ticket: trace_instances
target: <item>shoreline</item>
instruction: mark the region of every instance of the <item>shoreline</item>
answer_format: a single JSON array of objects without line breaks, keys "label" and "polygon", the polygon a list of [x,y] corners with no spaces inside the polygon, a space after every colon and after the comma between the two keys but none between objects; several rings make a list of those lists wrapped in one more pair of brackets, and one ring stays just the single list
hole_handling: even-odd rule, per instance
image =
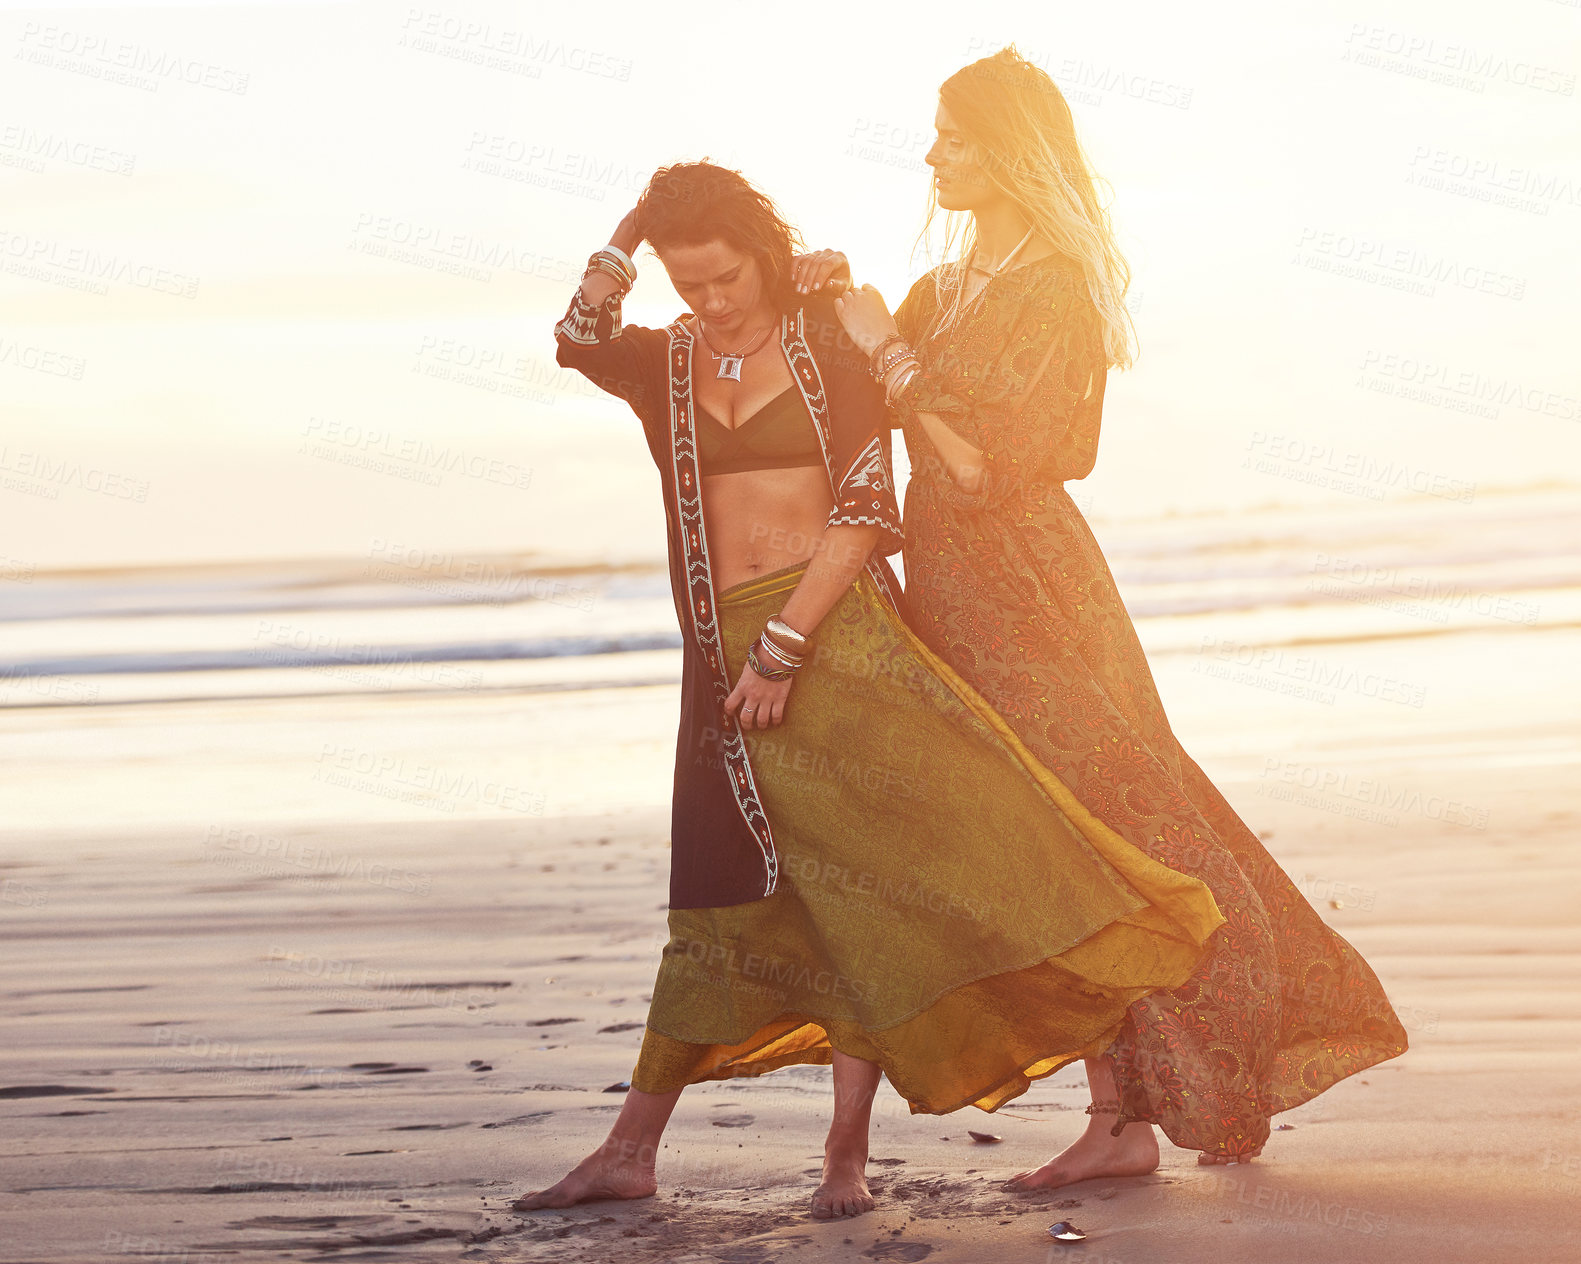
[{"label": "shoreline", "polygon": [[[1161,655],[1153,664],[1174,730],[1317,908],[1374,966],[1408,1028],[1413,1048],[1283,1115],[1264,1157],[1246,1169],[1205,1169],[1168,1144],[1152,1177],[1090,1182],[1030,1200],[996,1192],[1000,1177],[1049,1156],[1080,1130],[1081,1068],[1070,1066],[995,1112],[917,1117],[884,1085],[874,1117],[875,1212],[851,1221],[811,1222],[804,1214],[831,1098],[827,1069],[803,1067],[688,1089],[666,1142],[657,1199],[517,1216],[509,1202],[552,1181],[601,1139],[633,1065],[664,928],[675,686],[523,693],[366,695],[0,711],[0,746],[14,775],[0,789],[9,844],[0,874],[4,1047],[0,1105],[12,1143],[0,1166],[8,1259],[27,1264],[95,1258],[278,1260],[313,1248],[401,1259],[705,1261],[1050,1261],[1078,1249],[1088,1261],[1352,1260],[1434,1264],[1472,1250],[1498,1258],[1560,1261],[1581,1174],[1573,1132],[1581,1097],[1571,1066],[1581,1019],[1578,883],[1575,690],[1581,633],[1555,628],[1473,642],[1437,636],[1340,646],[1335,660],[1419,686],[1421,706],[1353,691],[1325,703],[1193,670],[1193,655]],[[504,811],[467,782],[441,793],[412,779],[423,765],[542,795],[541,811]],[[317,774],[350,751],[404,760],[349,786]],[[1092,1235],[1078,1248],[1051,1243],[1043,1229],[1067,1217]],[[967,1142],[966,1128],[1003,1135],[998,1146]]]}]

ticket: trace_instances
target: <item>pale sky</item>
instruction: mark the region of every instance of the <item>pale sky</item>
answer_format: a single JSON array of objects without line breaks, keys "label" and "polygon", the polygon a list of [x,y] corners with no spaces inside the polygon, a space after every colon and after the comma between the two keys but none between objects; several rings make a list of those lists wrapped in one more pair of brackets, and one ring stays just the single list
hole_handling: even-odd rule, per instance
[{"label": "pale sky", "polygon": [[[740,170],[772,196],[813,246],[839,246],[894,303],[926,264],[910,255],[927,197],[926,151],[940,81],[1011,39],[1061,83],[1094,166],[1111,185],[1142,349],[1137,369],[1111,377],[1097,472],[1081,486],[1095,520],[1284,503],[1363,506],[1404,494],[1362,471],[1408,467],[1416,487],[1490,495],[1540,482],[1581,482],[1581,372],[1575,365],[1581,200],[1581,5],[1539,0],[1498,8],[1460,3],[1169,6],[980,4],[919,12],[878,6],[375,4],[0,5],[0,526],[9,556],[41,567],[365,552],[368,537],[403,533],[436,549],[655,556],[663,549],[656,477],[628,411],[554,367],[551,330],[579,273],[658,164],[706,156]],[[662,325],[681,308],[646,252],[627,318]],[[423,454],[449,444],[494,474],[423,481]]]}]

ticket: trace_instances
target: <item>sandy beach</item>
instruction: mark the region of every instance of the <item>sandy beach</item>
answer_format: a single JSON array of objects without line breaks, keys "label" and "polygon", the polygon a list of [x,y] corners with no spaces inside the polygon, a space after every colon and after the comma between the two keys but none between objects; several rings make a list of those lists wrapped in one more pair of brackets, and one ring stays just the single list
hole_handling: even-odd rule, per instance
[{"label": "sandy beach", "polygon": [[[947,16],[810,0],[794,13],[747,4],[691,22],[647,6],[126,4],[2,7],[0,270],[0,1264],[236,1264],[289,1260],[617,1264],[1375,1264],[1575,1261],[1581,1175],[1581,388],[1575,371],[1577,3],[1264,7],[1246,24],[1175,6],[973,5]],[[1165,1143],[1156,1173],[1023,1197],[998,1187],[1078,1136],[1089,1094],[1075,1064],[995,1112],[916,1117],[886,1084],[874,1110],[871,1214],[817,1223],[808,1214],[833,1094],[827,1067],[690,1088],[667,1133],[654,1199],[518,1215],[512,1201],[553,1182],[604,1137],[634,1066],[665,931],[680,656],[657,468],[628,407],[558,361],[552,333],[586,265],[660,167],[705,156],[748,176],[814,249],[837,249],[894,304],[947,253],[947,216],[926,218],[941,83],[1009,42],[1062,87],[1132,280],[1114,299],[1137,324],[1137,363],[1107,378],[1097,467],[1068,490],[1102,546],[1178,737],[1320,911],[1374,967],[1408,1029],[1411,1049],[1284,1115],[1256,1164],[1210,1169]],[[661,329],[686,306],[646,247],[622,322]],[[848,64],[837,92],[810,91],[807,52]],[[1060,1219],[1088,1234],[1067,1245],[1046,1233]]]},{"label": "sandy beach", "polygon": [[[1205,1169],[1167,1143],[1158,1172],[1027,1197],[998,1192],[999,1179],[1046,1157],[1078,1134],[1085,1097],[1079,1064],[1043,1081],[995,1115],[913,1116],[886,1085],[879,1092],[872,1163],[877,1211],[824,1224],[806,1216],[831,1095],[828,1069],[808,1067],[687,1090],[667,1137],[656,1199],[519,1216],[509,1202],[552,1181],[603,1137],[632,1068],[665,922],[667,786],[677,687],[639,681],[671,652],[635,656],[634,686],[572,685],[13,707],[0,713],[8,838],[0,909],[4,1136],[0,1257],[9,1263],[146,1258],[165,1260],[842,1261],[1554,1261],[1573,1259],[1569,1220],[1581,1187],[1577,877],[1576,627],[1505,627],[1325,643],[1323,660],[1403,681],[1393,696],[1343,689],[1325,698],[1281,685],[1280,665],[1236,677],[1199,651],[1154,652],[1153,667],[1177,733],[1314,903],[1376,968],[1411,1033],[1412,1050],[1282,1116],[1263,1159],[1245,1168]],[[1068,1246],[1045,1235],[1062,1218],[1090,1235]],[[472,773],[445,786],[418,768]]]}]

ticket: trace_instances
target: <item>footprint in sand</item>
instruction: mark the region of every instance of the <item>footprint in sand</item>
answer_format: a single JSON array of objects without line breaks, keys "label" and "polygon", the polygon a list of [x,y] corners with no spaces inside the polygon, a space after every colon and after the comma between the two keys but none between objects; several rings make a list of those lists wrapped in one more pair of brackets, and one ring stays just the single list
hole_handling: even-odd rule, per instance
[{"label": "footprint in sand", "polygon": [[743,1113],[723,1115],[715,1118],[710,1121],[713,1126],[724,1128],[737,1128],[749,1126],[755,1122],[755,1116]]},{"label": "footprint in sand", "polygon": [[522,1124],[532,1124],[540,1122],[553,1115],[554,1111],[539,1111],[493,1122],[485,1123],[479,1126],[488,1129],[512,1126]]}]

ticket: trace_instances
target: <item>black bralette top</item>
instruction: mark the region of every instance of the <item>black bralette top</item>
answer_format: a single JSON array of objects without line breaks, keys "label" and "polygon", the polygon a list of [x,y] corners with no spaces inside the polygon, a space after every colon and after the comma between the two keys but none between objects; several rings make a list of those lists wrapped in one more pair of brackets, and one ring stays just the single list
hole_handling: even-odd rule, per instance
[{"label": "black bralette top", "polygon": [[809,411],[798,388],[794,384],[769,401],[743,423],[732,430],[694,402],[699,422],[696,429],[699,469],[703,476],[754,470],[824,465],[824,459]]}]

